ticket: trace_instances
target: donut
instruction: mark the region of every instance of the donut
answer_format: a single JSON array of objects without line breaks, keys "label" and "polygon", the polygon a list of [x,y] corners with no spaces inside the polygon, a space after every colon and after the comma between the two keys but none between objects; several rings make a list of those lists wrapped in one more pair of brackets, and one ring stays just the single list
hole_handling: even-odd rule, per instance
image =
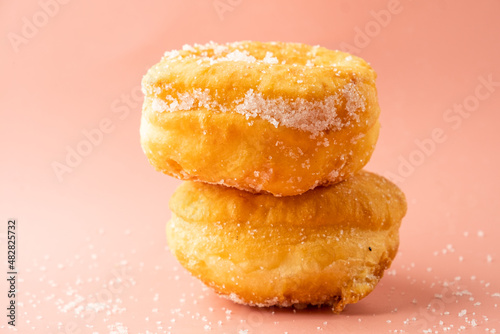
[{"label": "donut", "polygon": [[375,84],[376,74],[364,60],[346,53],[315,46],[293,43],[267,43],[246,41],[221,45],[213,43],[203,45],[185,46],[180,50],[167,52],[160,62],[152,67],[143,78],[142,87],[145,96],[140,131],[142,148],[151,163],[157,170],[176,178],[224,185],[255,193],[264,192],[279,196],[297,195],[319,186],[324,186],[342,181],[362,169],[369,160],[374,149],[379,133],[379,109]]},{"label": "donut", "polygon": [[255,194],[233,188],[190,181],[183,182],[169,201],[172,214],[166,228],[168,244],[171,251],[183,267],[218,293],[238,303],[261,307],[278,306],[283,307],[313,305],[330,305],[335,312],[340,312],[348,304],[356,303],[372,291],[390,265],[398,249],[400,223],[406,212],[406,203],[404,195],[395,185],[383,177],[365,171],[361,171],[346,180],[331,186],[319,187],[297,196],[276,197],[269,194]]}]

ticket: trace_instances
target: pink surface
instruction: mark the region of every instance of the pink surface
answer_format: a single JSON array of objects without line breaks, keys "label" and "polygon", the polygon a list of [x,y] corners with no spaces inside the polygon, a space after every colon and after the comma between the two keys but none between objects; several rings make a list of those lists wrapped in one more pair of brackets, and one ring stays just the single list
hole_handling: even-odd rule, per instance
[{"label": "pink surface", "polygon": [[[0,333],[213,333],[432,332],[500,332],[499,231],[498,200],[500,76],[499,20],[500,2],[492,0],[462,1],[310,1],[175,0],[152,2],[42,0],[1,2],[0,9],[0,67],[1,135],[0,214],[1,257],[7,259],[6,235],[8,218],[17,218],[17,267],[18,273],[16,327],[7,326],[7,281],[2,278]],[[140,148],[138,131],[142,98],[138,90],[141,77],[167,50],[181,47],[185,43],[225,42],[245,39],[292,41],[348,49],[369,61],[377,71],[382,129],[377,148],[367,169],[391,177],[406,192],[409,209],[402,226],[400,251],[390,270],[373,293],[338,316],[325,309],[290,310],[248,308],[219,298],[180,267],[168,251],[163,229],[169,217],[168,199],[179,182],[152,170]],[[57,177],[53,164],[64,163],[69,151],[78,149],[86,153]],[[85,146],[86,136],[92,136],[94,144]]]}]

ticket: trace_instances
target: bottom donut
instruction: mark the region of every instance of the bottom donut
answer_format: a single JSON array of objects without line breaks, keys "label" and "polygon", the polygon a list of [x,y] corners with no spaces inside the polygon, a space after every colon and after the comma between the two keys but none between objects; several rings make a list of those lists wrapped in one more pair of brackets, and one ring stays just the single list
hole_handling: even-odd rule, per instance
[{"label": "bottom donut", "polygon": [[194,182],[184,182],[176,191],[170,201],[172,216],[166,227],[169,247],[182,266],[220,294],[238,303],[256,306],[278,306],[331,305],[334,311],[339,312],[348,304],[356,303],[372,291],[394,259],[399,245],[399,229],[401,221],[406,212],[406,203],[404,195],[396,186],[384,178],[372,173],[362,171],[346,180],[330,187],[320,187],[297,196],[277,197],[267,194],[254,194],[227,187]]}]

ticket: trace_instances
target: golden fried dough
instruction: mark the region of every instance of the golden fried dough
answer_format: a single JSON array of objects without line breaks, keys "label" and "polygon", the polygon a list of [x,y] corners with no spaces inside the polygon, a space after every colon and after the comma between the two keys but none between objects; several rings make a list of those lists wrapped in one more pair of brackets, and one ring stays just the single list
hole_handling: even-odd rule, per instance
[{"label": "golden fried dough", "polygon": [[141,141],[144,152],[157,170],[184,180],[195,180],[234,187],[251,192],[268,192],[278,196],[298,195],[317,186],[336,183],[352,175],[368,162],[377,140],[379,127],[378,121],[379,109],[375,85],[376,74],[364,60],[346,53],[301,44],[287,43],[238,42],[224,45],[213,44],[186,46],[182,50],[167,52],[161,61],[149,70],[142,82],[145,99],[141,124]]},{"label": "golden fried dough", "polygon": [[171,197],[170,205],[173,215],[167,226],[167,236],[171,251],[186,269],[220,294],[240,303],[259,306],[286,306],[310,304],[314,305],[329,304],[336,311],[340,311],[348,304],[356,302],[371,292],[391,263],[397,251],[399,240],[398,230],[406,209],[404,194],[393,184],[384,178],[368,172],[362,171],[348,179],[335,185],[317,188],[300,195],[288,197],[277,197],[267,194],[254,194],[226,187],[196,182],[184,182]]}]

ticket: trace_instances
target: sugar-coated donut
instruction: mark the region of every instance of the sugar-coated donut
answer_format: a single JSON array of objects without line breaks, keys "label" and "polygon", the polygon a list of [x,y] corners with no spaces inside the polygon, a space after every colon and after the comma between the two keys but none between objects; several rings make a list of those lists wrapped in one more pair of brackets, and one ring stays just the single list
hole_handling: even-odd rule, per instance
[{"label": "sugar-coated donut", "polygon": [[170,250],[186,269],[220,294],[240,303],[258,306],[331,305],[335,311],[340,311],[348,304],[355,303],[371,292],[393,260],[399,244],[399,227],[406,210],[405,196],[396,186],[381,176],[362,171],[342,182],[328,187],[319,187],[297,196],[277,197],[267,194],[254,194],[232,188],[196,182],[184,182],[176,191],[170,201],[172,217],[167,226],[167,236]]},{"label": "sugar-coated donut", "polygon": [[152,165],[158,170],[184,180],[195,180],[234,187],[251,192],[268,192],[278,196],[298,195],[317,186],[336,183],[359,171],[369,160],[377,140],[379,128],[379,109],[375,84],[376,74],[363,59],[338,51],[332,51],[321,47],[292,43],[237,42],[223,45],[212,43],[204,45],[184,46],[183,50],[167,52],[161,61],[150,69],[142,81],[145,97],[141,127],[141,141],[143,149]]}]

